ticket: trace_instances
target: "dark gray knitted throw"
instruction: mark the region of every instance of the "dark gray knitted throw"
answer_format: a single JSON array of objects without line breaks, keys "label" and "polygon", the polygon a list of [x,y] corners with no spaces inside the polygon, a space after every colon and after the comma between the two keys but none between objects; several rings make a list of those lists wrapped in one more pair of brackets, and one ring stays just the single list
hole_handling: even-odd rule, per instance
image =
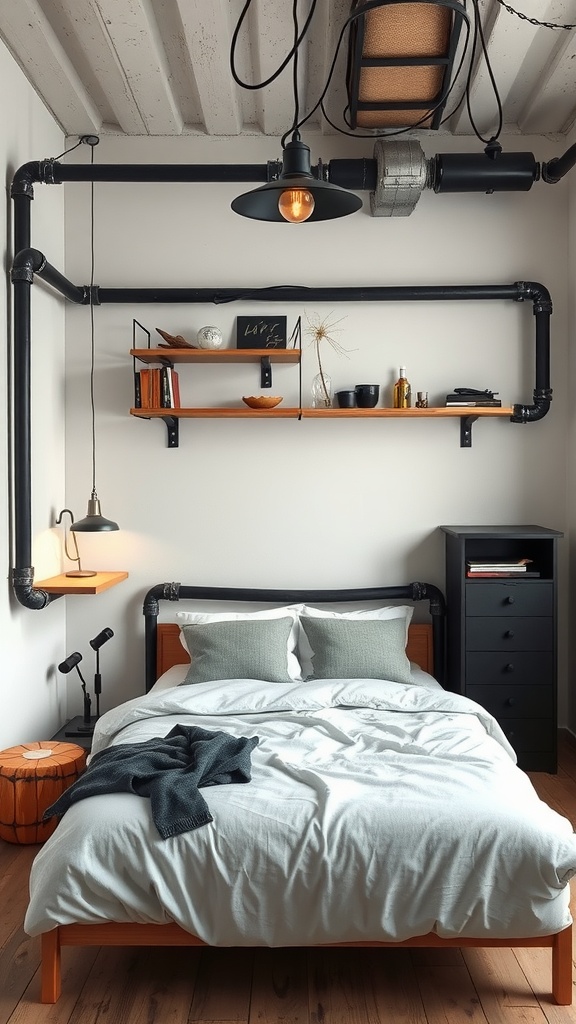
[{"label": "dark gray knitted throw", "polygon": [[165,839],[214,821],[206,802],[198,791],[199,787],[250,782],[251,776],[251,750],[260,742],[258,737],[234,737],[222,732],[213,732],[196,727],[177,724],[164,738],[154,738],[144,742],[119,745],[97,752],[83,774],[44,813],[43,818],[62,816],[72,803],[87,797],[115,792],[130,792],[150,799],[152,818],[161,837]]}]

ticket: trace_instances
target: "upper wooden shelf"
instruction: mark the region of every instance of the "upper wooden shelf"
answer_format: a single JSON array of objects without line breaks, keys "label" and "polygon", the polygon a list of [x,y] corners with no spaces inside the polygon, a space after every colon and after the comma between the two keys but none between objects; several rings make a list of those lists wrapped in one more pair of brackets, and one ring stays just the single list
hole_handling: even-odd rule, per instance
[{"label": "upper wooden shelf", "polygon": [[63,595],[70,594],[85,594],[90,595],[97,594],[118,584],[128,577],[128,572],[122,571],[106,572],[102,571],[91,577],[67,577],[64,573],[41,581],[34,581],[34,589],[42,590],[48,593]]},{"label": "upper wooden shelf", "polygon": [[200,349],[179,349],[171,347],[167,348],[148,348],[140,349],[134,348],[129,351],[131,355],[146,363],[163,361],[177,363],[192,362],[252,362],[268,358],[273,362],[295,363],[299,361],[301,353],[300,349],[261,348],[257,349],[238,349],[232,348],[216,350]]}]

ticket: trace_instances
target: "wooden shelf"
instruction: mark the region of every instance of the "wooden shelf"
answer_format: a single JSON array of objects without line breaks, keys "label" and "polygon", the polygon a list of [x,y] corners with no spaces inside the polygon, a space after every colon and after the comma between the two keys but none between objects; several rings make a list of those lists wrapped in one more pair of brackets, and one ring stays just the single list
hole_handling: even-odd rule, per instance
[{"label": "wooden shelf", "polygon": [[81,594],[94,595],[113,587],[128,577],[128,572],[123,571],[107,572],[102,571],[91,577],[68,577],[62,574],[34,583],[34,589],[42,590],[48,593],[63,595],[70,594]]},{"label": "wooden shelf", "polygon": [[398,409],[390,408],[375,408],[369,409],[356,407],[349,409],[332,408],[330,409],[302,408],[302,418],[412,418],[479,417],[510,417],[513,413],[513,407],[477,407],[438,407]]},{"label": "wooden shelf", "polygon": [[231,362],[255,362],[267,357],[271,362],[288,363],[296,363],[300,361],[301,349],[286,349],[267,348],[253,349],[222,349],[218,350],[198,349],[179,349],[171,348],[146,348],[142,349],[132,348],[130,354],[141,361],[147,363],[159,362],[180,363],[189,363],[200,362],[208,363]]},{"label": "wooden shelf", "polygon": [[357,407],[349,409],[332,408],[328,409],[285,407],[278,406],[272,409],[253,410],[247,407],[236,407],[180,408],[134,408],[130,410],[131,415],[143,418],[163,418],[167,417],[186,418],[275,418],[370,418],[422,418],[433,417],[437,418],[450,417],[510,417],[513,413],[512,407],[487,408],[451,408],[442,407],[421,409],[413,408],[406,409],[378,408],[366,409]]},{"label": "wooden shelf", "polygon": [[270,409],[253,410],[245,406],[237,407],[179,408],[134,408],[130,410],[131,415],[142,418],[164,418],[168,417],[183,418],[299,418],[301,410],[297,407],[277,407]]}]

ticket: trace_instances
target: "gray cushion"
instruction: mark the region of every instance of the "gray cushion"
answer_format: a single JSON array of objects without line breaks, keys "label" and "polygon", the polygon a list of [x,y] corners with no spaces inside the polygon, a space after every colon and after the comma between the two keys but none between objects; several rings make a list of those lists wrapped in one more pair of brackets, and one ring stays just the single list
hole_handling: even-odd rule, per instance
[{"label": "gray cushion", "polygon": [[283,683],[292,681],[288,673],[287,656],[288,637],[293,626],[293,618],[284,617],[278,619],[240,620],[186,625],[181,628],[191,657],[191,666],[182,685],[204,682],[212,680],[247,678]]},{"label": "gray cushion", "polygon": [[314,652],[312,660],[313,674],[310,678],[371,678],[391,680],[402,683],[411,683],[410,663],[406,653],[406,624],[403,618],[380,620],[359,620],[324,618],[301,616],[300,621]]}]

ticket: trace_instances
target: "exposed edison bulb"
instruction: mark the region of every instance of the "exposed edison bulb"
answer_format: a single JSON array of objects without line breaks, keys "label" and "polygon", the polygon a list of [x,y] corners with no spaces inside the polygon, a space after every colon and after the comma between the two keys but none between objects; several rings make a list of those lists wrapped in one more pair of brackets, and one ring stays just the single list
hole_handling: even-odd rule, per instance
[{"label": "exposed edison bulb", "polygon": [[315,203],[314,198],[311,192],[305,189],[299,188],[295,189],[287,189],[281,192],[278,202],[278,208],[281,215],[288,222],[298,223],[306,221],[313,214]]}]

